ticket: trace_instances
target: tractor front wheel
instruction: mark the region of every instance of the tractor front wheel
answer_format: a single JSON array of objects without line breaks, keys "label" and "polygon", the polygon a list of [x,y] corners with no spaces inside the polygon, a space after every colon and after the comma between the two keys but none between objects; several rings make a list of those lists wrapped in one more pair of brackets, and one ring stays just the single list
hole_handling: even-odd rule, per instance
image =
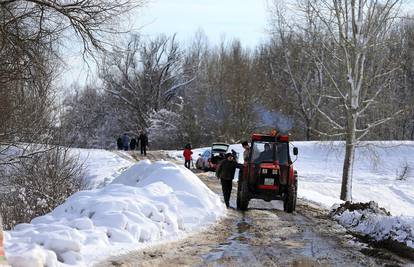
[{"label": "tractor front wheel", "polygon": [[248,185],[246,181],[239,181],[238,184],[237,203],[237,209],[242,211],[246,211],[248,207],[249,201],[250,200],[249,198]]},{"label": "tractor front wheel", "polygon": [[296,201],[297,195],[296,190],[296,186],[293,185],[289,185],[285,196],[284,203],[284,211],[288,213],[291,213],[295,210],[296,206]]}]

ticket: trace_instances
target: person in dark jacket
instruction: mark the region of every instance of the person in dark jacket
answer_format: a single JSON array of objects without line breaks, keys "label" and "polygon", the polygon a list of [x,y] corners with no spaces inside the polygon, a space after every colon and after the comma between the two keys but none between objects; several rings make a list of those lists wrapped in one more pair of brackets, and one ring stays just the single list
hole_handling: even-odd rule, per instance
[{"label": "person in dark jacket", "polygon": [[146,133],[145,132],[141,132],[140,136],[139,136],[138,140],[140,143],[141,155],[145,155],[146,157],[146,149],[148,145],[148,137]]},{"label": "person in dark jacket", "polygon": [[234,176],[236,168],[238,168],[238,164],[235,160],[232,153],[227,153],[225,159],[220,162],[216,171],[216,175],[221,181],[222,188],[224,200],[227,207],[228,208],[229,208],[229,204],[232,188],[232,181],[234,178]]},{"label": "person in dark jacket", "polygon": [[127,151],[129,147],[129,137],[125,132],[122,137],[122,142],[124,150]]},{"label": "person in dark jacket", "polygon": [[261,152],[259,156],[256,160],[256,162],[273,161],[274,155],[274,151],[269,143],[265,143],[264,146],[264,151]]},{"label": "person in dark jacket", "polygon": [[117,142],[117,146],[118,150],[122,150],[123,148],[122,138],[120,137],[118,137]]},{"label": "person in dark jacket", "polygon": [[131,150],[135,150],[137,143],[136,139],[134,138],[132,138],[130,142],[130,146],[129,144]]}]

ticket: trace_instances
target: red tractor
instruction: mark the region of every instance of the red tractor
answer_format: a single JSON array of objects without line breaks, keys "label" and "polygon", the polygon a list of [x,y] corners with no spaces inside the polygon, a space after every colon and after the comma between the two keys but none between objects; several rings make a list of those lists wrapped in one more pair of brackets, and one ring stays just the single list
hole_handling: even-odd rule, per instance
[{"label": "red tractor", "polygon": [[[296,204],[298,180],[297,173],[293,167],[289,152],[289,136],[277,134],[273,131],[271,135],[259,134],[253,134],[249,156],[247,162],[245,162],[239,176],[237,198],[237,209],[242,210],[247,210],[250,199],[262,199],[266,201],[277,200],[283,200],[284,207],[284,211],[291,213],[295,210]],[[293,153],[296,157],[298,153],[297,147],[293,147]]]}]

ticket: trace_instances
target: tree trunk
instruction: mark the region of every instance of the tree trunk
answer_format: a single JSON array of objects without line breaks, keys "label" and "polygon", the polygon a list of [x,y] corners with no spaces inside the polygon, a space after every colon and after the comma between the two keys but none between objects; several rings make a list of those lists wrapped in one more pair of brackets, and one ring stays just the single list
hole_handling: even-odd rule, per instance
[{"label": "tree trunk", "polygon": [[352,182],[350,178],[350,173],[352,172],[352,168],[355,150],[355,141],[356,119],[356,114],[352,113],[348,117],[346,144],[345,156],[344,161],[343,168],[342,183],[340,199],[346,201],[350,201],[352,196]]},{"label": "tree trunk", "polygon": [[310,124],[307,125],[306,134],[306,141],[310,141],[311,137],[311,128]]}]

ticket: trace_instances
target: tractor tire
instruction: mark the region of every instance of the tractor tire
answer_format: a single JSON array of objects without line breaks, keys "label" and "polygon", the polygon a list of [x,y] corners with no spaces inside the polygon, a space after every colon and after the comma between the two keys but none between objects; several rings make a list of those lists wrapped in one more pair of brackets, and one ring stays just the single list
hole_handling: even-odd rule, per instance
[{"label": "tractor tire", "polygon": [[240,206],[240,202],[241,194],[240,195],[241,188],[241,181],[239,180],[237,184],[238,184],[237,187],[237,195],[236,206],[238,210]]},{"label": "tractor tire", "polygon": [[287,190],[287,192],[284,201],[284,211],[288,213],[292,213],[295,209],[296,203],[297,194],[296,193],[296,187],[292,185],[290,185]]},{"label": "tractor tire", "polygon": [[250,200],[249,196],[248,185],[246,181],[239,182],[240,186],[238,185],[237,204],[237,209],[242,211],[246,211],[248,209],[248,205]]},{"label": "tractor tire", "polygon": [[297,194],[298,190],[297,191],[298,186],[296,181],[295,188],[295,195],[294,200],[293,211],[297,210],[296,209],[297,198]]}]

